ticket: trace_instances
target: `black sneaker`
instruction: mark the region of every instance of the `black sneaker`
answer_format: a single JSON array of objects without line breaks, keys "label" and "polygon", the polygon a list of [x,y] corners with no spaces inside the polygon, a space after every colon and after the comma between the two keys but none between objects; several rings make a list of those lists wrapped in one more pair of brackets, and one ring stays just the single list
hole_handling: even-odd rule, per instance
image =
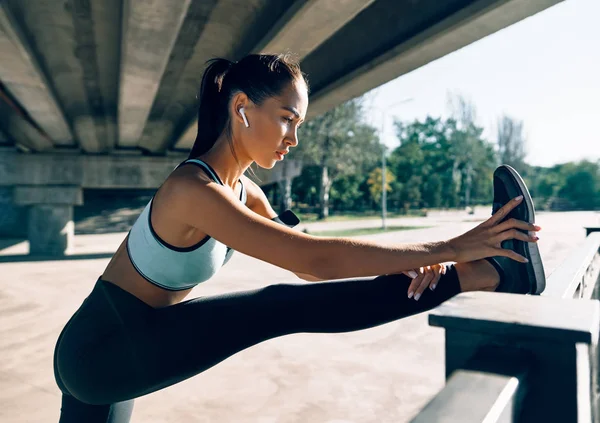
[{"label": "black sneaker", "polygon": [[[511,239],[502,242],[501,247],[512,250],[528,259],[529,263],[521,263],[506,257],[495,257],[486,259],[494,266],[500,275],[500,283],[495,291],[501,292],[531,294],[541,294],[545,288],[545,274],[537,243],[520,241],[520,240]],[[507,165],[501,165],[495,170],[493,180],[494,194],[492,214],[496,213],[499,209],[511,200],[520,195],[524,196],[522,202],[509,213],[503,220],[513,218],[535,224],[535,211],[533,201],[523,180],[516,170]]]}]

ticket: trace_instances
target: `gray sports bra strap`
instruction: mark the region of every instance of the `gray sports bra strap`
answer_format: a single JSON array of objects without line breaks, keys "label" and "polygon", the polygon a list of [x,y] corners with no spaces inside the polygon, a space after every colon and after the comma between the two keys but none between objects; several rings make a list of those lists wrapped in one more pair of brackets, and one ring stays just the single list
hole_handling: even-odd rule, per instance
[{"label": "gray sports bra strap", "polygon": [[203,168],[209,175],[213,180],[221,185],[223,185],[222,181],[220,179],[216,173],[209,165],[202,161],[198,159],[189,159],[185,161],[180,165],[182,165],[188,163],[192,163],[197,165]]},{"label": "gray sports bra strap", "polygon": [[[188,159],[179,165],[178,167],[188,163],[196,164],[206,171],[213,180],[221,185],[224,185],[216,173],[211,166],[204,162],[198,159]],[[247,200],[247,194],[244,185],[241,180],[239,180],[241,187],[240,200],[245,204]]]}]

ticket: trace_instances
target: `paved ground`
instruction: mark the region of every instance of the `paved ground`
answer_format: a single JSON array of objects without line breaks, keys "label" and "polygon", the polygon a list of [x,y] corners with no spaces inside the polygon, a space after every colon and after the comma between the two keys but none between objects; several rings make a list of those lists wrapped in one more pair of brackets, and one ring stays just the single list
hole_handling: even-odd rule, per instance
[{"label": "paved ground", "polygon": [[[180,384],[137,400],[132,421],[161,423],[172,422],[336,422],[407,422],[443,385],[443,334],[440,329],[428,327],[425,314],[371,329],[347,334],[296,334],[269,341],[240,353],[202,374]],[[0,254],[0,422],[54,422],[58,420],[60,399],[52,374],[52,352],[55,341],[62,327],[88,293],[108,262],[108,253],[115,250],[125,233],[98,235],[83,235],[76,237],[76,252],[84,257],[55,261],[34,261],[7,259],[8,254],[25,254],[28,244],[5,242]],[[540,248],[548,275],[585,236],[582,227],[587,224],[600,224],[600,214],[587,212],[539,214],[538,223],[545,228],[540,234]],[[299,281],[290,273],[238,253],[214,279],[196,288],[191,297],[251,288],[283,281]],[[474,217],[461,213],[439,213],[432,217],[390,221],[390,224],[438,225],[432,228],[363,237],[386,243],[423,241],[447,238],[467,230],[486,216],[481,209]],[[367,226],[364,222],[351,221],[328,224],[328,228]],[[323,224],[311,224],[308,229],[323,230]],[[84,254],[96,254],[95,259],[86,259]]]}]

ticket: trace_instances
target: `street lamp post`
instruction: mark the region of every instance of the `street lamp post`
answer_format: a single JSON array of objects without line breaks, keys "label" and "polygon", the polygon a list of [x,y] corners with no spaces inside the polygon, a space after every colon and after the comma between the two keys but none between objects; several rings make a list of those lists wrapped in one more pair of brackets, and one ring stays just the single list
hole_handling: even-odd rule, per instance
[{"label": "street lamp post", "polygon": [[[385,230],[387,229],[386,219],[387,215],[387,205],[386,172],[386,156],[385,158],[386,151],[386,147],[384,142],[382,142],[382,200],[381,198],[382,204],[381,203],[382,211],[382,229]],[[382,137],[383,139],[383,135],[385,127],[385,116],[382,120],[381,131]]]}]

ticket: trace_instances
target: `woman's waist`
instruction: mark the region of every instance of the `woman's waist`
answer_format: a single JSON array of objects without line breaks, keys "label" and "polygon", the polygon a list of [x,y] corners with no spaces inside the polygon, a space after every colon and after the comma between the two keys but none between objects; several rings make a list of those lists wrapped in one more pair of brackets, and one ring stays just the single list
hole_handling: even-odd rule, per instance
[{"label": "woman's waist", "polygon": [[161,308],[176,304],[180,302],[191,292],[191,288],[177,291],[165,289],[145,279],[138,271],[133,264],[126,249],[126,239],[115,254],[101,277],[105,282],[110,283],[120,288],[152,308]]},{"label": "woman's waist", "polygon": [[132,296],[146,305],[154,309],[167,307],[181,302],[191,291],[190,289],[179,291],[170,291],[162,288],[148,281],[138,274],[132,275],[125,277],[121,275],[113,275],[105,273],[101,278],[102,282],[112,285]]}]

